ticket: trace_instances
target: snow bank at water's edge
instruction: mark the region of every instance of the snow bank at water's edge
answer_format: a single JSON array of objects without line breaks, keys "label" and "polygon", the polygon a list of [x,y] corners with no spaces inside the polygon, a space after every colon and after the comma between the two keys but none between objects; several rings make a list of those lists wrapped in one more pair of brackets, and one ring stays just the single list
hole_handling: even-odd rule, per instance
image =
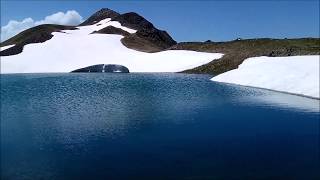
[{"label": "snow bank at water's edge", "polygon": [[240,85],[256,87],[286,92],[313,97],[316,98],[320,98],[319,91],[319,74],[319,69],[320,55],[311,55],[309,56],[301,56],[279,57],[259,57],[249,58],[244,61],[237,69],[229,71],[212,78],[213,81],[236,84]]}]

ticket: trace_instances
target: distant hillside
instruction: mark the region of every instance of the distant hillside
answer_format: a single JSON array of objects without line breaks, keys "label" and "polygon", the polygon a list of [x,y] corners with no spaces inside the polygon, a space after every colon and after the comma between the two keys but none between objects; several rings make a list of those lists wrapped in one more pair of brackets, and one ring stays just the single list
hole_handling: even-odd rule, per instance
[{"label": "distant hillside", "polygon": [[1,47],[14,44],[15,46],[12,47],[3,51],[1,51],[0,55],[2,56],[6,56],[18,54],[22,52],[24,46],[28,44],[37,43],[41,43],[46,41],[52,38],[53,37],[52,32],[59,32],[62,30],[73,30],[78,29],[72,26],[66,26],[50,24],[46,24],[42,25],[36,26],[26,30],[11,38],[1,43]]},{"label": "distant hillside", "polygon": [[217,75],[236,68],[246,59],[250,57],[263,56],[268,56],[272,57],[279,56],[311,55],[320,55],[320,39],[318,38],[285,39],[274,39],[263,38],[259,39],[253,39],[237,40],[226,42],[182,42],[175,45],[168,49],[181,50],[190,50],[202,52],[217,52],[225,54],[222,58],[213,61],[207,64],[191,69],[182,72],[189,73],[210,74]]}]

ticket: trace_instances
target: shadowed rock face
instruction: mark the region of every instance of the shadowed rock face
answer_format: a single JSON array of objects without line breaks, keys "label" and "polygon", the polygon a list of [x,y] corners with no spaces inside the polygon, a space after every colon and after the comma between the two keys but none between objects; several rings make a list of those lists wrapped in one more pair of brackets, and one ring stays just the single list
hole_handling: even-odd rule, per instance
[{"label": "shadowed rock face", "polygon": [[91,25],[96,23],[104,19],[109,18],[113,18],[120,15],[120,14],[110,9],[106,8],[103,8],[101,9],[88,18],[87,20],[80,24],[80,26],[82,26]]},{"label": "shadowed rock face", "polygon": [[129,69],[126,67],[121,65],[111,64],[97,64],[99,65],[94,65],[86,67],[72,71],[70,71],[74,73],[78,72],[95,73],[99,73],[97,72],[104,73],[129,73]]},{"label": "shadowed rock face", "polygon": [[[154,25],[143,17],[136,13],[132,12],[128,13],[127,13],[119,15],[112,19],[113,21],[117,21],[121,23],[121,25],[137,30],[137,32],[128,36],[125,36],[123,40],[122,41],[123,44],[129,48],[141,51],[148,52],[154,52],[164,50],[176,44],[177,44],[177,42],[173,40],[173,38],[165,31],[160,30],[154,27]],[[143,44],[146,44],[151,47],[156,47],[151,50],[148,48],[144,48],[144,46],[140,46],[140,42],[143,42]]]},{"label": "shadowed rock face", "polygon": [[122,30],[122,29],[111,26],[107,26],[106,28],[100,29],[102,30],[92,32],[92,34],[96,33],[97,34],[116,34],[124,36],[128,36],[131,34],[126,31]]},{"label": "shadowed rock face", "polygon": [[129,28],[137,30],[146,29],[150,29],[155,28],[152,23],[151,23],[148,21],[143,17],[138,14],[133,12],[128,12],[130,13],[125,13],[120,15],[113,18],[112,17],[112,21],[117,21],[121,23],[121,25]]},{"label": "shadowed rock face", "polygon": [[116,34],[122,35],[125,37],[121,41],[126,47],[140,51],[147,52],[156,52],[164,50],[176,44],[172,37],[165,31],[160,30],[154,27],[154,25],[143,17],[136,13],[131,12],[116,16],[110,20],[113,21],[117,21],[123,26],[133,29],[137,30],[137,32],[132,34],[125,32],[120,29],[107,27],[98,31],[93,33]]}]

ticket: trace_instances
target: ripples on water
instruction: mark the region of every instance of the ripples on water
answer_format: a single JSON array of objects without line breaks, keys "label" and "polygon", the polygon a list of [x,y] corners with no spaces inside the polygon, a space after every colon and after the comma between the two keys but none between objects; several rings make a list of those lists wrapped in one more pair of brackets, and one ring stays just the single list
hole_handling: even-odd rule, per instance
[{"label": "ripples on water", "polygon": [[319,100],[312,99],[265,90],[215,83],[209,80],[209,76],[200,75],[170,74],[37,74],[1,75],[1,178],[6,179],[73,179],[77,178],[116,179],[130,178],[141,179],[170,179],[192,178],[196,179],[233,178],[259,178],[263,177],[276,178],[320,178],[317,168],[319,164]]}]

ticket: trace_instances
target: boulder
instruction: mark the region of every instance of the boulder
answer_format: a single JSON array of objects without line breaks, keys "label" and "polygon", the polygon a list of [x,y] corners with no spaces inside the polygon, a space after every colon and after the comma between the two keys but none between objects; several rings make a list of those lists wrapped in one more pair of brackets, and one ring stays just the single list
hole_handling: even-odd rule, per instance
[{"label": "boulder", "polygon": [[97,64],[99,65],[94,65],[78,69],[70,72],[75,73],[80,72],[87,73],[129,73],[129,69],[126,67],[121,65],[111,64]]}]

